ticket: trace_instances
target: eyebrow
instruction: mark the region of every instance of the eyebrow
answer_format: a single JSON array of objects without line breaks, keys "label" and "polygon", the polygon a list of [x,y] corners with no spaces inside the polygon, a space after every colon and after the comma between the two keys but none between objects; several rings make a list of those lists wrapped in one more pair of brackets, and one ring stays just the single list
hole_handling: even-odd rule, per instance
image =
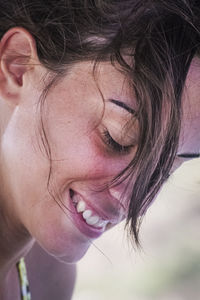
[{"label": "eyebrow", "polygon": [[136,111],[123,102],[122,102],[118,100],[113,99],[109,99],[109,101],[124,109],[133,115],[136,115]]},{"label": "eyebrow", "polygon": [[178,157],[187,158],[196,158],[200,157],[200,153],[180,153],[182,154],[177,154]]}]

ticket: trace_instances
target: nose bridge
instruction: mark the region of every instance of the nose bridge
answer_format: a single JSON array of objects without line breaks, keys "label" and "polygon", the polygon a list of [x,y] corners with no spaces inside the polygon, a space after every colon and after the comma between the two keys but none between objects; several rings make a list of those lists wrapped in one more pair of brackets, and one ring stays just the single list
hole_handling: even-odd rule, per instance
[{"label": "nose bridge", "polygon": [[114,178],[123,170],[121,166],[121,169],[117,162],[113,163],[115,162],[104,160],[106,161],[100,161],[93,169],[95,177],[107,178]]}]

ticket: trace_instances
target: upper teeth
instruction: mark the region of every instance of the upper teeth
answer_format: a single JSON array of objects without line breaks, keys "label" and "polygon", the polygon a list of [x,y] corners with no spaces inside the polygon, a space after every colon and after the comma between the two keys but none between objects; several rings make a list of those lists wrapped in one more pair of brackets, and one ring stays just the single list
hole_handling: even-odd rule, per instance
[{"label": "upper teeth", "polygon": [[77,202],[76,209],[78,213],[82,213],[82,215],[88,225],[92,225],[96,227],[105,227],[108,223],[108,221],[106,220],[101,219],[100,217],[94,214],[93,214],[92,210],[88,209],[86,209],[86,203],[78,197],[76,199],[78,203]]},{"label": "upper teeth", "polygon": [[79,213],[84,211],[86,207],[86,205],[84,201],[82,200],[80,200],[77,205],[76,207],[77,211],[78,213],[79,211]]}]

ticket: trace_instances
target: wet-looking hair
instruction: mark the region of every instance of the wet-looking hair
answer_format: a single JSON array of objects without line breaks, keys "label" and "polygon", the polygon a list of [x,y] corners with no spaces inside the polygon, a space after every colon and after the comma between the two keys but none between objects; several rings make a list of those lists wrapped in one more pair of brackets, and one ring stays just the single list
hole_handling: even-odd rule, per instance
[{"label": "wet-looking hair", "polygon": [[[181,97],[186,77],[192,58],[199,54],[200,34],[200,5],[198,1],[186,0],[104,0],[14,0],[10,1],[0,0],[0,39],[8,29],[17,26],[27,29],[35,39],[40,62],[54,75],[61,75],[68,67],[74,63],[85,61],[93,61],[97,63],[101,61],[109,61],[113,64],[118,63],[123,73],[128,77],[134,93],[137,106],[137,117],[139,124],[139,137],[137,151],[132,161],[126,169],[114,179],[113,185],[128,176],[132,191],[127,219],[127,223],[136,243],[139,243],[138,235],[139,231],[140,219],[163,183],[167,178],[175,157],[178,145],[181,122]],[[123,58],[129,56],[128,62]]]}]

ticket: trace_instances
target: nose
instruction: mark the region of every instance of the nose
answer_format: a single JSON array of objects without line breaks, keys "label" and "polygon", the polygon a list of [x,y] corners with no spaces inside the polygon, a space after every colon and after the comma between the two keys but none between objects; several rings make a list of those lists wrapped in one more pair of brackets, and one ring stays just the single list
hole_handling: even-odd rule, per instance
[{"label": "nose", "polygon": [[94,168],[91,173],[90,171],[90,176],[86,179],[85,184],[87,184],[93,188],[96,187],[95,189],[97,192],[97,201],[101,203],[101,207],[102,207],[116,215],[126,217],[130,200],[131,190],[131,185],[129,181],[129,178],[125,179],[121,178],[122,181],[116,182],[112,180],[129,164],[124,160],[119,160],[115,160],[103,161],[99,164],[95,165],[98,167]]},{"label": "nose", "polygon": [[127,209],[124,203],[124,201],[122,201],[122,193],[114,188],[108,188],[108,190],[99,194],[96,195],[98,199],[98,204],[100,208],[107,213],[109,217],[110,216],[111,223],[118,223],[124,219],[126,217],[127,213]]},{"label": "nose", "polygon": [[112,199],[118,203],[121,213],[125,216],[127,215],[130,199],[130,188],[128,188],[128,184],[125,183],[127,182],[123,182],[115,186],[113,186],[108,188],[109,194],[111,195]]},{"label": "nose", "polygon": [[118,201],[120,201],[122,196],[122,191],[116,188],[109,188],[109,191],[112,197],[116,199]]}]

